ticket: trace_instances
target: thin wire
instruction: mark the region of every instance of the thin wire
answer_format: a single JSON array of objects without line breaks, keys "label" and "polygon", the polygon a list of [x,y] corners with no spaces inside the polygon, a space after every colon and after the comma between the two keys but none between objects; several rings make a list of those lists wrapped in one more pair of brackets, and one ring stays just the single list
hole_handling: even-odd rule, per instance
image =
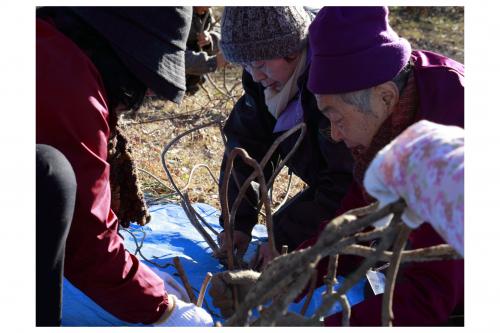
[{"label": "thin wire", "polygon": [[142,239],[141,244],[140,246],[135,235],[129,230],[120,226],[119,225],[119,230],[123,230],[131,235],[135,243],[136,247],[136,254],[138,253],[141,258],[145,261],[157,267],[161,268],[165,268],[173,265],[169,263],[165,264],[166,265],[161,265],[155,262],[150,260],[143,255],[141,251],[142,243],[144,240],[146,236],[146,232],[142,231],[144,234],[143,241]]}]

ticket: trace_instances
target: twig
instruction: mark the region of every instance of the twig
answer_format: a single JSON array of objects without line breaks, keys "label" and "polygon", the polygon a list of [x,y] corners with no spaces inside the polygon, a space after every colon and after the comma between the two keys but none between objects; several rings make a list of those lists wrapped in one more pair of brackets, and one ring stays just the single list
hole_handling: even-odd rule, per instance
[{"label": "twig", "polygon": [[177,195],[174,193],[168,193],[170,194],[160,195],[156,196],[158,197],[153,197],[153,194],[151,194],[151,197],[145,199],[148,206],[148,207],[159,203],[165,203],[163,202],[171,203],[176,202],[173,200],[173,196]]},{"label": "twig", "polygon": [[[286,312],[286,308],[291,302],[305,286],[314,271],[314,267],[319,259],[319,258],[306,265],[304,271],[295,271],[287,276],[287,277],[277,282],[275,289],[283,290],[287,290],[287,292],[276,293],[272,294],[268,293],[264,294],[265,299],[273,297],[273,306],[269,307],[262,311],[259,318],[255,323],[255,326],[274,326],[279,318]],[[284,258],[283,256],[278,258]],[[246,301],[248,297],[244,300]]]},{"label": "twig", "polygon": [[284,197],[281,201],[279,205],[274,209],[273,213],[279,211],[279,209],[281,209],[287,200],[290,192],[292,181],[293,175],[294,174],[290,172],[286,191]]},{"label": "twig", "polygon": [[352,215],[358,217],[358,218],[366,216],[373,213],[377,211],[377,209],[380,209],[378,201],[373,203],[366,206],[353,209],[345,213],[347,215]]},{"label": "twig", "polygon": [[[338,217],[328,224],[315,245],[307,249],[289,254],[285,257],[279,257],[272,261],[262,274],[260,280],[265,281],[265,283],[255,285],[252,290],[252,293],[247,296],[244,303],[231,321],[227,320],[229,325],[245,318],[244,311],[254,304],[258,303],[257,300],[265,301],[267,298],[276,293],[282,293],[284,289],[279,289],[288,279],[296,277],[294,273],[303,274],[303,267],[308,267],[309,263],[316,262],[324,256],[337,253],[344,245],[357,241],[354,236],[346,238],[342,241],[343,237],[370,224],[395,211],[401,211],[404,207],[404,203],[398,202],[387,206],[369,216],[353,221],[345,215]],[[318,312],[310,321],[317,322],[324,314],[339,297],[331,299],[326,299],[323,303]],[[359,271],[356,276],[351,276],[351,281],[348,280],[341,286],[348,289],[338,291],[343,293],[352,286],[354,281],[364,273]],[[369,267],[362,267],[359,269],[365,271],[374,263],[368,263]],[[388,246],[388,245],[381,241],[381,245]],[[301,291],[294,290],[293,293]]]},{"label": "twig", "polygon": [[199,212],[193,209],[194,213],[197,217],[205,226],[206,227],[213,233],[218,237],[220,233],[213,228],[205,219],[202,215],[198,213]]},{"label": "twig", "polygon": [[216,255],[220,252],[220,248],[217,244],[207,232],[198,220],[197,218],[195,209],[191,205],[187,192],[184,192],[183,196],[184,200],[180,202],[188,218],[191,223],[200,234],[207,243],[211,249],[214,255]]},{"label": "twig", "polygon": [[[375,229],[367,232],[363,232],[358,234],[359,236],[358,235],[359,242],[368,242],[377,239],[381,238],[384,234],[387,229],[387,227],[384,227],[380,229]],[[358,245],[354,245],[352,246],[356,246]]]},{"label": "twig", "polygon": [[[274,244],[272,213],[271,207],[268,195],[267,187],[261,165],[251,158],[245,150],[240,148],[235,148],[230,153],[226,163],[222,189],[223,203],[223,216],[226,216],[229,220],[228,227],[232,227],[234,224],[234,220],[236,215],[236,211],[250,182],[249,180],[257,177],[259,184],[259,188],[263,203],[264,203],[266,215],[266,226],[268,233],[268,239],[269,247],[272,252],[272,257],[276,257],[277,253]],[[234,160],[236,156],[240,156],[244,162],[253,168],[254,170],[242,187],[232,206],[231,213],[229,213],[229,206],[227,196],[230,171],[232,169]]]},{"label": "twig", "polygon": [[[378,211],[368,216],[353,221],[347,213],[331,221],[324,230],[315,245],[306,249],[293,252],[284,256],[280,256],[271,261],[258,280],[234,314],[226,322],[226,326],[241,326],[247,321],[248,313],[251,309],[284,292],[284,290],[291,295],[297,295],[307,282],[312,272],[303,269],[307,267],[314,267],[320,259],[328,255],[335,255],[342,248],[355,242],[357,236],[344,237],[367,226],[389,214],[402,211],[406,205],[401,200],[384,207]],[[326,295],[320,308],[309,322],[319,322],[319,317],[323,317],[325,312],[329,310],[338,297],[331,297]],[[338,292],[346,292],[363,273],[358,271],[357,276],[351,275],[341,287],[348,288]],[[372,263],[365,259],[365,266],[358,268],[365,271],[376,261],[376,257]],[[380,246],[390,246],[383,241],[379,245],[379,252],[386,249]],[[299,277],[303,281],[302,285],[298,284]],[[388,234],[385,238],[394,236],[392,234]]]},{"label": "twig", "polygon": [[198,221],[196,212],[191,205],[187,196],[187,192],[183,193],[179,189],[175,183],[171,174],[167,166],[165,156],[169,148],[175,144],[182,138],[187,135],[193,132],[206,127],[212,126],[217,124],[220,130],[222,125],[220,121],[214,121],[209,123],[200,125],[193,128],[179,135],[167,144],[164,147],[161,154],[161,159],[163,168],[167,175],[167,176],[175,190],[181,199],[181,204],[189,220],[205,240],[211,248],[214,254],[221,252],[219,248],[215,241],[210,237],[203,227]]},{"label": "twig", "polygon": [[309,307],[310,303],[311,302],[315,287],[316,287],[317,274],[317,270],[315,270],[312,275],[310,281],[309,289],[307,294],[306,299],[302,308],[300,312],[304,316],[306,312],[308,307]]},{"label": "twig", "polygon": [[206,93],[209,100],[212,101],[212,97],[208,90],[201,84],[199,85],[202,90]]},{"label": "twig", "polygon": [[[221,200],[223,220],[225,233],[224,234],[225,238],[227,261],[229,270],[234,270],[233,245],[233,231],[232,226],[230,220],[229,205],[227,197],[228,184],[229,180],[228,172],[230,172],[235,154],[233,154],[233,150],[230,155],[229,159],[226,163],[225,173],[224,176],[221,193]],[[232,285],[232,295],[234,308],[238,310],[239,302],[236,285]]]},{"label": "twig", "polygon": [[[260,185],[261,195],[267,199],[267,189],[265,183],[264,176],[259,164],[253,159],[249,157],[245,150],[239,148],[235,148],[230,153],[226,163],[226,164],[221,193],[221,200],[225,234],[225,239],[227,246],[228,270],[234,270],[233,246],[233,229],[235,214],[237,207],[234,203],[231,212],[229,212],[228,193],[228,187],[231,170],[233,166],[234,159],[238,156],[247,164],[254,168],[255,171],[251,174],[257,173]],[[272,257],[274,257],[275,250],[274,245],[274,240],[272,232],[272,221],[270,204],[268,200],[265,200],[266,204],[266,213],[268,232],[268,239]],[[233,286],[233,302],[237,308],[238,300],[236,286]]]},{"label": "twig", "polygon": [[233,100],[233,96],[227,93],[220,89],[212,79],[209,74],[205,74],[206,77],[210,84],[221,94]]},{"label": "twig", "polygon": [[127,125],[136,125],[150,123],[157,122],[174,119],[187,117],[198,113],[204,109],[202,108],[198,109],[192,110],[191,111],[177,114],[164,117],[162,117],[151,119],[144,120],[136,122],[127,122]]},{"label": "twig", "polygon": [[196,304],[199,308],[200,307],[202,306],[206,290],[207,287],[210,282],[212,277],[212,273],[211,272],[207,272],[207,273],[200,289],[200,290]]},{"label": "twig", "polygon": [[230,90],[228,88],[226,84],[226,66],[224,66],[223,69],[223,85],[227,93],[232,97],[233,97]]},{"label": "twig", "polygon": [[272,145],[260,163],[262,170],[281,143],[296,132],[300,130],[300,134],[292,149],[278,165],[272,176],[270,178],[266,185],[268,187],[273,183],[275,178],[288,161],[291,158],[302,142],[305,135],[307,131],[307,127],[304,123],[300,123],[295,126],[278,137]]},{"label": "twig", "polygon": [[342,326],[347,327],[345,326],[350,326],[350,323],[349,323],[351,315],[351,308],[348,300],[346,295],[344,294],[342,295],[341,295],[339,300],[342,307]]},{"label": "twig", "polygon": [[412,230],[404,224],[400,224],[399,228],[399,232],[393,247],[393,253],[390,264],[387,274],[385,284],[385,290],[383,295],[382,312],[382,326],[392,326],[392,322],[394,319],[394,315],[392,309],[392,303],[394,291],[396,276],[398,272],[401,260],[402,251],[407,241],[409,235]]},{"label": "twig", "polygon": [[327,274],[324,279],[327,289],[327,293],[331,293],[333,289],[333,285],[337,283],[336,273],[337,273],[338,258],[338,254],[334,255],[329,256]]},{"label": "twig", "polygon": [[[286,163],[293,155],[296,151],[303,140],[307,130],[305,123],[300,123],[278,137],[269,149],[266,154],[263,158],[260,164],[263,169],[281,143],[290,136],[296,132],[300,130],[300,134],[298,138],[293,147],[285,157],[278,165],[269,179],[266,185],[270,187]],[[261,198],[258,207],[259,212],[263,202]]]},{"label": "twig", "polygon": [[173,260],[175,266],[177,270],[185,288],[187,292],[191,303],[197,304],[196,303],[196,299],[193,291],[185,272],[183,266],[181,265],[180,258],[178,257],[174,257]]},{"label": "twig", "polygon": [[219,131],[225,148],[227,145],[227,139],[224,133],[223,126],[224,123],[221,121],[222,122],[218,122],[218,125]]},{"label": "twig", "polygon": [[150,176],[154,179],[164,187],[168,190],[172,192],[175,192],[175,190],[169,187],[164,183],[161,179],[150,172],[146,170],[141,168],[138,168],[136,169]]},{"label": "twig", "polygon": [[212,172],[208,165],[204,164],[196,164],[191,170],[189,175],[188,180],[186,184],[180,191],[181,192],[185,192],[189,187],[193,176],[195,171],[200,168],[202,168],[206,169],[212,178],[214,182],[218,185],[218,181]]},{"label": "twig", "polygon": [[[337,293],[325,296],[321,305],[314,316],[317,320],[318,318],[324,316],[334,303],[339,300],[340,296],[346,293],[361,277],[366,275],[366,273],[378,260],[378,258],[382,252],[390,246],[395,236],[394,225],[402,212],[402,208],[401,211],[397,212],[391,222],[387,231],[382,238],[376,249],[375,254],[365,259],[357,269],[352,273],[348,277],[341,285]],[[383,210],[392,205],[388,205],[377,212],[364,218],[359,219],[345,225],[346,229],[350,227],[358,221],[366,219],[371,219]],[[391,212],[387,212],[386,216]],[[341,245],[338,242],[337,246]],[[378,218],[374,221],[380,220]]]},{"label": "twig", "polygon": [[[218,182],[208,165],[204,164],[196,164],[191,170],[187,183],[180,191],[180,192],[185,193],[187,193],[187,189],[189,188],[191,181],[195,171],[200,168],[205,168],[209,173],[212,178],[218,186]],[[199,218],[202,223],[211,231],[217,236],[219,235],[219,232],[212,228],[208,223],[196,210],[192,209],[192,211],[197,218]],[[211,246],[213,251],[214,248]]]},{"label": "twig", "polygon": [[[273,183],[278,174],[298,148],[304,137],[306,132],[306,127],[305,123],[300,123],[279,136],[273,143],[264,156],[260,163],[260,167],[264,170],[268,162],[282,142],[300,129],[300,134],[292,149],[289,152],[284,159],[273,172],[266,185],[268,189]],[[233,179],[239,190],[238,194],[232,205],[236,208],[235,212],[240,204],[242,199],[244,199],[259,212],[264,202],[262,197],[255,206],[247,196],[246,192],[252,180],[254,180],[257,176],[255,171],[248,176],[241,186],[234,172],[233,175]]]},{"label": "twig", "polygon": [[[267,189],[273,182],[275,178],[281,169],[296,150],[302,141],[306,131],[306,126],[304,123],[300,123],[278,137],[266,153],[259,165],[260,170],[263,170],[280,143],[300,129],[300,135],[291,151],[287,155],[284,160],[280,163],[267,183],[263,183],[266,190],[262,192],[261,198],[256,211],[260,211],[263,203],[266,207],[266,226],[268,230],[268,237],[272,237],[272,210],[270,210],[270,204],[268,200]],[[250,202],[246,195],[246,191],[250,185],[251,181],[258,177],[258,171],[255,166],[254,170],[247,178],[240,187],[234,173],[233,178],[240,189],[236,198],[233,202],[230,216],[234,218],[237,210],[243,199],[244,198]],[[228,167],[228,160],[226,160],[226,165],[224,177],[226,178],[232,167]],[[227,197],[227,186],[221,191]],[[276,250],[275,248],[270,246],[271,250]],[[267,212],[268,208],[269,205],[269,212]],[[274,246],[274,239],[272,239],[273,243]],[[247,156],[249,155],[245,152]]]},{"label": "twig", "polygon": [[[204,298],[203,303],[203,307],[214,319],[215,321],[215,318],[224,318],[218,313],[216,313],[217,310],[212,309],[210,303],[209,305],[206,298]],[[200,290],[194,287],[192,287],[193,290],[196,295],[196,293],[199,294],[200,292]]]},{"label": "twig", "polygon": [[[342,309],[342,324],[348,327],[350,318],[351,310],[346,293],[378,261],[391,261],[390,268],[386,281],[386,291],[383,309],[388,309],[382,319],[385,325],[389,324],[392,319],[390,311],[396,277],[400,261],[421,261],[460,258],[448,245],[441,245],[409,251],[402,251],[410,230],[402,224],[400,217],[406,205],[404,201],[400,200],[373,212],[374,206],[347,212],[331,221],[322,232],[316,244],[308,248],[293,252],[284,256],[277,257],[269,263],[260,276],[258,280],[236,311],[226,322],[225,326],[239,326],[247,324],[251,326],[275,325],[279,321],[279,317],[286,314],[286,307],[293,298],[304,288],[312,273],[309,268],[314,267],[318,261],[326,256],[330,256],[328,273],[325,278],[325,283],[335,280],[338,254],[343,253],[353,254],[353,249],[361,253],[366,257],[358,268],[342,283],[337,292],[333,291],[333,286],[329,287],[323,297],[322,303],[311,318],[297,317],[287,317],[294,322],[303,325],[315,325],[336,302],[340,302]],[[374,223],[389,214],[395,214],[388,226],[383,229],[369,232],[359,232]],[[260,318],[249,324],[249,310],[260,307],[271,299],[273,303],[263,310]],[[380,238],[377,247],[373,249],[355,244],[362,239],[373,239]],[[386,250],[393,244],[393,253]]]},{"label": "twig", "polygon": [[[453,260],[462,258],[450,245],[446,244],[437,245],[413,250],[408,250],[402,251],[401,261],[402,263],[411,262],[421,262],[441,260]],[[357,244],[353,244],[344,248],[339,252],[342,254],[354,255],[364,257],[368,257],[374,255],[375,249]],[[379,261],[390,262],[393,252],[385,251],[380,255]]]},{"label": "twig", "polygon": [[237,78],[239,79],[235,80],[235,82],[229,91],[229,92],[231,95],[234,89],[242,84],[242,82],[241,78]]},{"label": "twig", "polygon": [[206,127],[212,126],[216,124],[220,126],[220,121],[213,121],[208,123],[197,126],[179,135],[172,140],[167,144],[164,147],[161,154],[161,159],[163,168],[178,195],[184,200],[182,193],[177,186],[174,181],[169,170],[165,160],[165,156],[168,151],[170,147],[177,143],[180,139],[189,134],[196,131]]}]

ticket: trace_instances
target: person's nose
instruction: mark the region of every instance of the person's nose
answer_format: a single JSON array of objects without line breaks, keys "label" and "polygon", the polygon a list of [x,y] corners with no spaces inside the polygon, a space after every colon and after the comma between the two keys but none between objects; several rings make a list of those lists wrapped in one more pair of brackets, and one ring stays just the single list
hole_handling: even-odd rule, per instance
[{"label": "person's nose", "polygon": [[252,68],[249,70],[253,80],[254,81],[258,83],[259,83],[267,78],[266,74],[262,71],[260,69]]}]

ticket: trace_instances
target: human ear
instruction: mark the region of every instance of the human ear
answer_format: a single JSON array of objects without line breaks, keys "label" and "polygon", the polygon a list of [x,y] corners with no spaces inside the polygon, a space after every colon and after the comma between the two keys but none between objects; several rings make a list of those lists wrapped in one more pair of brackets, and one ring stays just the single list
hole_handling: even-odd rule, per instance
[{"label": "human ear", "polygon": [[391,81],[388,81],[376,87],[377,92],[386,109],[386,111],[391,112],[392,110],[399,101],[399,91],[395,83]]}]

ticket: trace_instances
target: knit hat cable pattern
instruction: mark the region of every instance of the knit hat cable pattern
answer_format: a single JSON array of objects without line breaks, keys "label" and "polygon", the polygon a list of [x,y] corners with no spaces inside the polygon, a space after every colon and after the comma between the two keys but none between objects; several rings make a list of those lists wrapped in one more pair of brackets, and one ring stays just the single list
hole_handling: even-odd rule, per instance
[{"label": "knit hat cable pattern", "polygon": [[302,49],[307,43],[307,33],[311,18],[303,7],[225,7],[222,18],[220,47],[226,59],[231,62],[239,63],[272,59],[287,56]]}]

